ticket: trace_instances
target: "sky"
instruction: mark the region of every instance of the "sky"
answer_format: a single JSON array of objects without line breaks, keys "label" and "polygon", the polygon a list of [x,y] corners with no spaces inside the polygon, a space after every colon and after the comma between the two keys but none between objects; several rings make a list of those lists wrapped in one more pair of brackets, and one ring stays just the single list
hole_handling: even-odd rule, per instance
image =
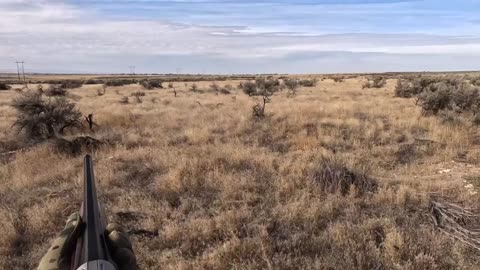
[{"label": "sky", "polygon": [[25,60],[25,72],[66,73],[129,73],[129,66],[136,66],[136,73],[197,73],[220,74],[247,73],[336,73],[359,72],[480,70],[480,0],[341,0],[246,0],[242,1],[226,0],[0,0],[0,72],[16,72],[16,60]]}]

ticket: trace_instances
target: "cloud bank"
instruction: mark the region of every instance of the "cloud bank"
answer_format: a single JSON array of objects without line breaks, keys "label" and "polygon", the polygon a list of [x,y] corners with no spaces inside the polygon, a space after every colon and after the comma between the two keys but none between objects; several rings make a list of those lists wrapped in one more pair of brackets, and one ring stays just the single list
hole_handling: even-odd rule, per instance
[{"label": "cloud bank", "polygon": [[137,65],[137,72],[174,73],[179,66],[187,73],[303,73],[462,70],[480,69],[480,24],[476,16],[480,10],[480,4],[475,1],[459,1],[455,4],[443,3],[436,1],[353,0],[349,1],[273,1],[156,1],[152,0],[120,1],[0,0],[0,72],[15,72],[15,60],[25,60],[27,70],[33,72],[96,73],[127,72],[130,65]]}]

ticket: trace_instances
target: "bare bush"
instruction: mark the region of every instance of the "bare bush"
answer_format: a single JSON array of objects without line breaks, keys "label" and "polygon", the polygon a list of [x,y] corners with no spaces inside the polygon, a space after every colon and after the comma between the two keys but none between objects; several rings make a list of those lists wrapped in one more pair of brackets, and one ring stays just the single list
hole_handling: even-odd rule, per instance
[{"label": "bare bush", "polygon": [[17,112],[17,118],[13,125],[18,129],[18,132],[24,131],[28,138],[34,140],[39,140],[52,138],[64,134],[64,131],[69,128],[82,127],[80,120],[82,116],[73,103],[62,97],[45,98],[41,93],[29,91],[21,94],[13,100],[11,105]]}]

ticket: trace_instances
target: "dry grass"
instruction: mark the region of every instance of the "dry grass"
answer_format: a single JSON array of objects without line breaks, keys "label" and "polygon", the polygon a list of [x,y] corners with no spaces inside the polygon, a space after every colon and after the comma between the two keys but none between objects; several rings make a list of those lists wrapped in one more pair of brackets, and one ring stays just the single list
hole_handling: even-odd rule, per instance
[{"label": "dry grass", "polygon": [[[110,142],[94,153],[96,175],[109,220],[123,222],[132,233],[133,245],[142,269],[477,269],[480,262],[478,251],[436,230],[429,214],[432,194],[464,206],[476,207],[479,195],[465,188],[464,176],[478,174],[475,167],[480,161],[478,129],[468,124],[445,125],[438,117],[423,117],[414,99],[394,98],[395,80],[389,79],[383,89],[361,89],[365,78],[350,78],[319,81],[318,86],[298,89],[296,97],[288,97],[285,90],[274,94],[264,119],[251,119],[251,107],[260,100],[232,89],[230,95],[219,95],[212,92],[194,93],[182,82],[172,83],[178,94],[169,89],[146,90],[142,103],[119,104],[120,98],[142,90],[140,85],[112,87],[102,96],[96,95],[99,85],[85,85],[81,88],[68,91],[83,114],[94,113],[99,126],[92,136]],[[17,152],[14,158],[0,160],[0,269],[33,269],[70,212],[78,208],[81,196],[82,158],[57,153],[46,143]],[[8,105],[15,91],[0,91],[0,147],[2,152],[14,150],[22,145],[10,128],[16,114]],[[195,82],[199,89],[208,89],[212,81]],[[241,81],[221,81],[218,86],[238,85]]]}]

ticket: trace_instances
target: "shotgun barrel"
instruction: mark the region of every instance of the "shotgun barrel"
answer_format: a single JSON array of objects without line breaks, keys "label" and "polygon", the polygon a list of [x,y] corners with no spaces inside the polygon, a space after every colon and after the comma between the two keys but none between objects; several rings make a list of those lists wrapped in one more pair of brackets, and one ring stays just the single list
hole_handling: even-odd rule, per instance
[{"label": "shotgun barrel", "polygon": [[98,200],[96,191],[92,156],[86,155],[84,159],[84,195],[80,213],[84,229],[77,241],[75,251],[73,255],[72,265],[71,270],[115,270],[118,268],[111,257],[106,240],[106,222],[103,210]]}]

